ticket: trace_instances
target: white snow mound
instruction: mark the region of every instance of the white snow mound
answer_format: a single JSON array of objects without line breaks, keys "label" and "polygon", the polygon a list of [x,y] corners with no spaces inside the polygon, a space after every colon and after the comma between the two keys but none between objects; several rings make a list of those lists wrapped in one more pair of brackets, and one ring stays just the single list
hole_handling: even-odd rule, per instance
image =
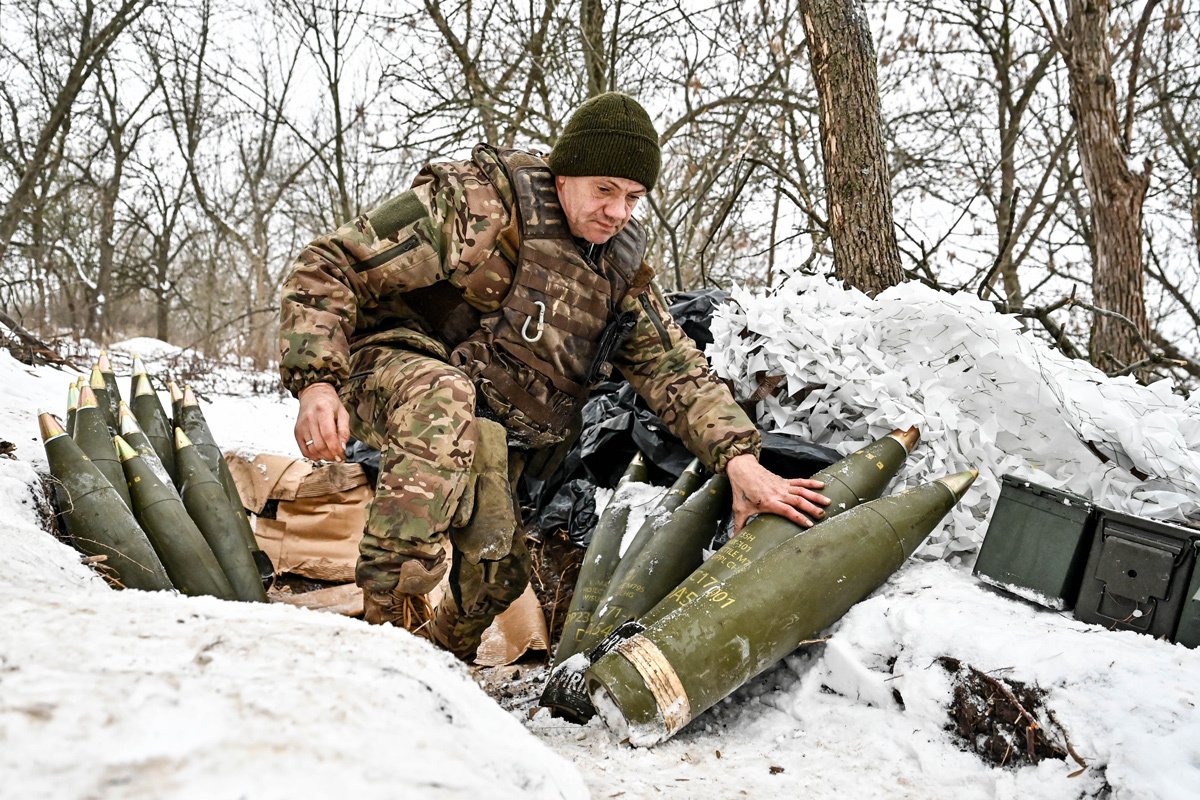
[{"label": "white snow mound", "polygon": [[913,282],[891,288],[874,299],[821,277],[796,275],[769,294],[736,288],[731,302],[717,310],[708,354],[718,375],[732,380],[741,399],[753,394],[763,376],[785,376],[777,394],[761,403],[758,422],[766,430],[796,435],[849,453],[895,428],[920,427],[921,439],[890,493],[965,469],[979,468],[980,477],[950,517],[920,551],[921,556],[944,558],[976,551],[999,490],[999,478],[1006,473],[1080,494],[1115,510],[1161,519],[1180,519],[1200,507],[1200,396],[1185,398],[1173,393],[1167,381],[1141,387],[1130,377],[1110,378],[1082,361],[1069,359],[1021,328],[1019,320],[964,292],[953,296]]},{"label": "white snow mound", "polygon": [[31,491],[37,477],[29,463],[0,460],[0,551],[5,554],[0,606],[6,621],[0,643],[0,783],[6,796],[29,798],[291,798],[313,796],[400,798],[586,798],[588,793],[576,769],[551,752],[483,693],[456,660],[404,631],[287,606],[238,603],[159,592],[113,591],[79,560],[79,554],[51,537],[36,524]]}]

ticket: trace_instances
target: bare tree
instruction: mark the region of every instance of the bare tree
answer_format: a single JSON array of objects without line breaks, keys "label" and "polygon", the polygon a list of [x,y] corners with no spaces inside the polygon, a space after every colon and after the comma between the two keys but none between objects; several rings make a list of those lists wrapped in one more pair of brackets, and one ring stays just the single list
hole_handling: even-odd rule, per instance
[{"label": "bare tree", "polygon": [[[1077,141],[1083,176],[1090,200],[1094,250],[1092,293],[1098,310],[1093,319],[1089,345],[1091,361],[1106,370],[1121,370],[1141,361],[1148,354],[1144,345],[1150,335],[1145,304],[1145,273],[1143,261],[1143,206],[1150,181],[1151,163],[1146,159],[1141,172],[1130,166],[1131,130],[1120,123],[1112,56],[1110,51],[1109,4],[1106,0],[1070,0],[1065,20],[1054,10],[1054,42],[1067,67],[1070,84],[1070,101],[1077,128]],[[1158,0],[1151,0],[1145,6],[1140,24],[1143,31]],[[1135,45],[1133,72],[1142,47],[1140,40]]]},{"label": "bare tree", "polygon": [[347,140],[350,129],[363,124],[366,99],[362,95],[357,101],[347,96],[355,85],[354,74],[348,70],[356,48],[361,43],[364,20],[364,0],[319,2],[315,0],[277,0],[277,7],[292,24],[300,40],[318,68],[326,95],[331,126],[327,135],[316,135],[310,142],[315,160],[324,168],[332,197],[332,217],[334,224],[341,224],[353,218],[359,210],[358,186],[351,186],[351,155]]},{"label": "bare tree", "polygon": [[[102,64],[106,55],[118,39],[148,8],[151,0],[123,0],[106,19],[94,0],[85,0],[67,10],[39,2],[12,4],[25,14],[37,32],[36,47],[53,49],[65,46],[60,72],[48,76],[55,84],[54,95],[47,95],[46,115],[29,141],[31,146],[20,168],[18,180],[0,210],[0,263],[4,260],[38,180],[39,173],[44,169],[62,131],[69,123],[77,98]],[[21,58],[17,53],[5,53],[6,57]]]},{"label": "bare tree", "polygon": [[132,243],[140,256],[137,267],[128,278],[130,291],[149,293],[152,300],[154,337],[169,342],[172,332],[173,311],[178,300],[176,287],[186,266],[183,256],[197,234],[196,227],[188,217],[190,177],[183,168],[174,168],[158,159],[152,159],[138,166],[141,190],[128,211],[136,235],[132,237]]},{"label": "bare tree", "polygon": [[[153,115],[142,112],[154,95],[153,83],[138,85],[135,81],[118,76],[116,65],[109,61],[97,73],[97,127],[104,137],[107,153],[105,174],[93,176],[97,191],[97,209],[99,214],[98,257],[94,279],[88,283],[91,292],[83,325],[85,335],[103,342],[112,331],[112,321],[105,312],[107,303],[113,296],[117,251],[118,204],[121,196],[127,165]],[[124,95],[129,87],[134,88],[133,97],[127,100]]]},{"label": "bare tree", "polygon": [[[287,109],[301,46],[297,41],[289,51],[276,52],[277,41],[259,51],[252,62],[241,53],[238,63],[250,63],[250,71],[218,73],[210,62],[211,7],[206,3],[201,6],[194,30],[174,35],[166,53],[155,52],[157,80],[179,150],[183,158],[195,202],[208,221],[232,244],[240,268],[229,276],[243,281],[243,289],[225,319],[241,323],[246,332],[245,349],[259,368],[267,366],[275,351],[274,325],[277,313],[277,287],[297,238],[294,227],[283,213],[317,154],[315,148],[302,153]],[[226,98],[223,117],[216,116],[220,96]]]},{"label": "bare tree", "polygon": [[820,104],[821,139],[826,181],[829,229],[833,243],[835,274],[871,295],[904,280],[895,233],[887,157],[883,144],[875,51],[865,13],[857,0],[801,0],[802,17],[808,40],[809,55]]}]

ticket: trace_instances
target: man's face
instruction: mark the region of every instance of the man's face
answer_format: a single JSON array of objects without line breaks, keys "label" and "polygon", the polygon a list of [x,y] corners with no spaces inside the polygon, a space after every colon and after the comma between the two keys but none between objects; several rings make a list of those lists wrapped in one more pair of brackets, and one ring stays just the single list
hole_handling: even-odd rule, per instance
[{"label": "man's face", "polygon": [[617,234],[629,220],[637,203],[646,193],[646,188],[640,183],[619,177],[583,176],[556,176],[557,192],[571,231],[576,237],[595,244],[603,244]]}]

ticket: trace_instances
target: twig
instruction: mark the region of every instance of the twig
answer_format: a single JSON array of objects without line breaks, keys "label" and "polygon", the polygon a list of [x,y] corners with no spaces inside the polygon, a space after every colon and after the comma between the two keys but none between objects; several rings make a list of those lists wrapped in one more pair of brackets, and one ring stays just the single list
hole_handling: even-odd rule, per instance
[{"label": "twig", "polygon": [[1089,766],[1079,755],[1074,749],[1064,726],[1058,720],[1052,709],[1046,708],[1049,719],[1058,729],[1062,736],[1066,751],[1080,767],[1085,769]]},{"label": "twig", "polygon": [[1083,308],[1091,311],[1096,314],[1114,319],[1125,324],[1132,332],[1145,352],[1151,354],[1155,352],[1154,347],[1146,339],[1136,324],[1126,316],[1118,312],[1096,306],[1073,298],[1070,305]]},{"label": "twig", "polygon": [[1023,717],[1029,721],[1025,732],[1026,740],[1027,754],[1031,761],[1036,764],[1037,760],[1035,745],[1035,731],[1041,727],[1036,718],[1026,710],[1010,689],[1002,682],[982,672],[977,673],[1004,696],[1018,711],[1020,715],[1017,722]]},{"label": "twig", "polygon": [[51,347],[29,332],[7,313],[0,311],[0,320],[28,350],[31,358],[39,357],[46,363],[68,366],[78,371],[83,371],[78,365],[62,356]]}]

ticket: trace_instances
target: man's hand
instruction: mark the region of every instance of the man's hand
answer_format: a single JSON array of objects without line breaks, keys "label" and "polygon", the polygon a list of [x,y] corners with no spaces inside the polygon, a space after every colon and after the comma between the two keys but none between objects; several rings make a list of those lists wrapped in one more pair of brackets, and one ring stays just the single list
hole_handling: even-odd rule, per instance
[{"label": "man's hand", "polygon": [[830,500],[814,490],[824,488],[824,483],[809,479],[785,479],[764,468],[752,454],[744,454],[730,459],[726,466],[726,473],[731,483],[734,515],[734,535],[738,534],[751,516],[760,513],[776,514],[804,527],[810,527],[824,516],[823,506],[828,505]]},{"label": "man's hand", "polygon": [[349,438],[349,416],[335,389],[330,383],[313,383],[298,394],[300,408],[294,432],[297,443],[303,456],[315,460],[343,461],[347,442]]}]

